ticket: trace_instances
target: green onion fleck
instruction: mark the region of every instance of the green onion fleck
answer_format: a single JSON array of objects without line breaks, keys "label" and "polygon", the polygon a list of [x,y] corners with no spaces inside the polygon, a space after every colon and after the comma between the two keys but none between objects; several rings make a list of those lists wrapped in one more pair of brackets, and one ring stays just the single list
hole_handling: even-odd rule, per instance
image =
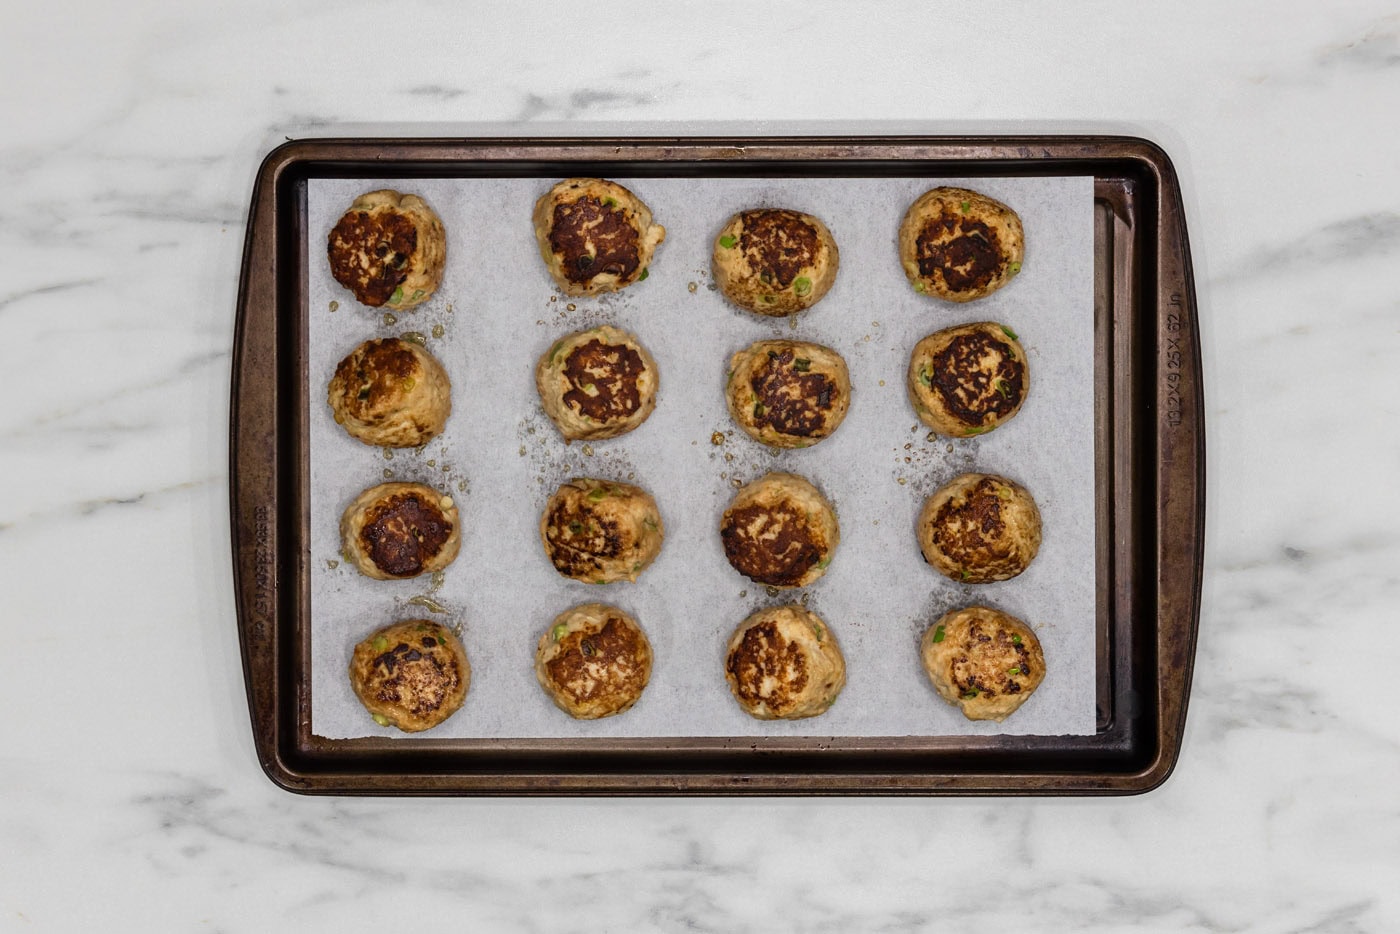
[{"label": "green onion fleck", "polygon": [[649,276],[649,269],[644,267],[638,277],[638,281],[642,281],[646,280]]},{"label": "green onion fleck", "polygon": [[964,692],[961,696],[965,699],[972,699],[978,697],[978,691],[975,689],[970,689]]},{"label": "green onion fleck", "polygon": [[831,564],[831,556],[826,556],[819,561],[816,568],[824,570]]},{"label": "green onion fleck", "polygon": [[659,527],[656,521],[648,517],[643,520],[643,524],[645,528],[651,531],[656,531]]},{"label": "green onion fleck", "polygon": [[812,288],[812,281],[807,277],[797,277],[793,283],[793,289],[795,294],[799,296],[805,295],[811,292]]},{"label": "green onion fleck", "polygon": [[926,293],[926,287],[922,281],[917,281],[913,283],[913,287],[916,292],[922,293]]},{"label": "green onion fleck", "polygon": [[387,717],[382,714],[377,713],[372,714],[372,718],[379,726],[387,727],[391,725]]},{"label": "green onion fleck", "polygon": [[416,289],[411,297],[411,301],[416,301],[422,298],[425,293],[421,288],[417,290]]},{"label": "green onion fleck", "polygon": [[606,197],[603,201],[603,205],[609,208],[616,207],[618,203],[614,198],[610,197]]},{"label": "green onion fleck", "polygon": [[583,530],[583,524],[578,521],[571,521],[568,526],[570,531],[575,534],[580,534]]},{"label": "green onion fleck", "polygon": [[1008,670],[1008,674],[1013,676],[1018,675],[1022,672],[1019,667],[1013,667]]},{"label": "green onion fleck", "polygon": [[396,288],[389,300],[389,304],[397,304],[402,301],[403,293],[402,286]]},{"label": "green onion fleck", "polygon": [[1022,644],[1022,637],[1018,634],[1013,634],[1011,639],[1012,643],[1018,645]]},{"label": "green onion fleck", "polygon": [[960,209],[963,213],[967,213],[970,209],[970,203],[967,201],[962,201],[960,204]]},{"label": "green onion fleck", "polygon": [[388,639],[384,636],[380,635],[375,638],[372,643],[372,648],[376,651],[384,651],[389,647]]},{"label": "green onion fleck", "polygon": [[597,585],[604,585],[608,582],[603,579],[597,579],[591,582]]},{"label": "green onion fleck", "polygon": [[588,501],[593,502],[601,501],[607,494],[607,489],[600,487],[590,491],[587,497]]},{"label": "green onion fleck", "polygon": [[765,408],[761,402],[755,402],[753,410],[754,417],[760,417],[764,414]]},{"label": "green onion fleck", "polygon": [[937,627],[933,635],[932,640],[933,643],[941,643],[946,637],[945,627],[941,624],[937,626]]},{"label": "green onion fleck", "polygon": [[970,579],[970,575],[966,569],[960,569],[960,580],[966,581]]},{"label": "green onion fleck", "polygon": [[557,364],[559,361],[559,354],[563,345],[567,339],[561,339],[554,344],[550,351],[551,364]]},{"label": "green onion fleck", "polygon": [[810,369],[811,360],[806,358],[795,358],[793,366],[793,370],[800,372],[808,372]]},{"label": "green onion fleck", "polygon": [[996,380],[996,391],[1006,399],[1011,399],[1011,394],[1009,384],[1004,380],[1000,378]]},{"label": "green onion fleck", "polygon": [[1008,270],[1010,275],[1015,275],[1019,273],[1021,269],[1021,262],[1014,262],[1009,265]]},{"label": "green onion fleck", "polygon": [[558,642],[568,630],[568,625],[565,623],[560,623],[551,628],[551,637],[554,642]]},{"label": "green onion fleck", "polygon": [[932,370],[927,368],[921,368],[919,372],[919,380],[924,385],[931,388]]},{"label": "green onion fleck", "polygon": [[813,622],[811,625],[814,634],[819,642],[823,640],[824,634],[823,630],[820,624]]},{"label": "green onion fleck", "polygon": [[722,247],[728,249],[734,248],[737,244],[737,240],[734,236],[726,234],[719,238],[719,242]]},{"label": "green onion fleck", "polygon": [[1004,325],[1000,325],[1002,331],[1010,338],[1014,340],[1018,340],[1018,335],[1012,330]]},{"label": "green onion fleck", "polygon": [[969,429],[964,432],[964,436],[967,437],[979,435],[991,431],[996,425],[991,425],[989,426],[981,426]]}]

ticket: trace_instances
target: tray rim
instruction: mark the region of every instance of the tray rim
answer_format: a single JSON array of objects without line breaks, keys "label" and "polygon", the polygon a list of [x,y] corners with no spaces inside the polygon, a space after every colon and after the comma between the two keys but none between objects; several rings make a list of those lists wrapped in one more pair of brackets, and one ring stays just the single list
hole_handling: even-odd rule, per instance
[{"label": "tray rim", "polygon": [[[1180,188],[1169,156],[1150,140],[1122,136],[898,136],[650,137],[327,138],[289,141],[267,154],[258,172],[248,219],[238,297],[230,422],[230,488],[240,649],[258,760],[267,776],[280,787],[302,793],[454,795],[459,794],[1134,794],[1154,789],[1169,777],[1180,754],[1197,635],[1204,542],[1204,430],[1195,292]],[[282,601],[278,573],[290,558],[279,553],[267,502],[251,500],[250,489],[281,490],[274,464],[259,470],[254,450],[277,449],[277,425],[249,425],[240,416],[250,408],[276,412],[276,379],[260,381],[248,368],[251,358],[276,357],[276,328],[249,328],[255,312],[278,321],[277,240],[279,182],[298,167],[338,163],[373,164],[400,175],[406,164],[434,169],[458,163],[524,164],[532,160],[551,163],[722,162],[844,165],[889,161],[943,164],[1043,164],[1050,175],[1061,165],[1123,162],[1153,181],[1156,191],[1155,290],[1158,327],[1152,362],[1159,369],[1152,432],[1156,461],[1155,663],[1157,669],[1153,755],[1137,769],[1112,772],[1030,772],[981,768],[972,770],[852,769],[814,752],[812,738],[692,738],[749,759],[747,769],[636,768],[523,771],[436,769],[385,773],[325,766],[305,768],[287,753],[284,691],[291,661],[279,647]],[[416,745],[416,750],[471,750],[529,765],[531,741],[445,741]],[[698,744],[660,737],[642,746],[667,754],[667,744],[693,749]],[[959,750],[977,749],[970,737],[953,737]],[[362,741],[335,741],[352,749]]]}]

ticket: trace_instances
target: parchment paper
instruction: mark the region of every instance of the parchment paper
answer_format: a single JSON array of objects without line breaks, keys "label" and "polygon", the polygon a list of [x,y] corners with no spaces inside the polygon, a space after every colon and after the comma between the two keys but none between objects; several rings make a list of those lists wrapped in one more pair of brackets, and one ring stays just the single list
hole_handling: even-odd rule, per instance
[{"label": "parchment paper", "polygon": [[[1090,734],[1095,730],[1094,423],[1092,178],[617,178],[649,204],[667,234],[644,281],[601,299],[567,299],[553,286],[536,251],[530,217],[534,202],[556,179],[313,180],[309,183],[312,706],[313,733],[328,738],[406,734],[374,724],[350,690],[345,670],[354,644],[376,627],[407,617],[433,618],[459,626],[474,672],[464,708],[426,736],[441,737],[720,736],[881,736],[979,734]],[[986,299],[960,306],[915,294],[897,262],[896,233],[904,211],[919,194],[940,184],[965,185],[1005,201],[1023,217],[1027,243],[1024,270],[1010,285]],[[324,260],[326,234],[356,196],[377,187],[416,192],[439,211],[450,239],[444,284],[430,302],[391,321],[334,283]],[[978,320],[999,320],[1017,331],[1029,357],[1031,391],[1018,417],[989,435],[955,442],[930,437],[907,401],[903,378],[916,340],[944,326]],[[804,600],[833,630],[846,656],[848,687],[826,715],[797,722],[759,722],[742,712],[729,693],[722,672],[724,644],[733,627],[759,606]],[[854,389],[848,418],[833,436],[810,449],[774,453],[734,427],[724,405],[723,386],[731,353],[756,340],[777,337],[817,341],[837,349],[847,360]],[[762,319],[728,305],[708,276],[712,237],[734,211],[759,206],[794,208],[823,218],[842,251],[838,282],[822,301],[796,319]],[[532,379],[535,362],[559,336],[605,322],[635,332],[659,363],[658,409],[641,428],[619,439],[566,445],[540,407]],[[453,413],[444,434],[421,450],[381,451],[350,438],[331,418],[324,391],[337,362],[364,339],[419,331],[453,378]],[[974,586],[952,583],[925,565],[915,541],[914,521],[926,497],[945,480],[973,470],[1006,474],[1031,490],[1044,517],[1044,545],[1029,570],[1011,581]],[[917,646],[922,631],[947,609],[975,603],[997,606],[1029,622],[1042,640],[1049,673],[1035,695],[1003,724],[970,721],[936,695],[919,665]],[[718,537],[718,520],[737,487],[773,469],[809,477],[834,502],[843,538],[826,576],[808,588],[771,595],[730,568]],[[632,481],[656,496],[667,530],[662,554],[635,584],[589,585],[559,577],[543,553],[536,526],[547,498],[558,484],[576,475]],[[559,612],[591,600],[612,603],[635,615],[656,652],[651,684],[633,710],[601,721],[576,722],[550,703],[531,671],[536,640]],[[338,517],[359,491],[390,478],[431,483],[456,498],[463,523],[461,556],[438,580],[374,581],[339,559]],[[445,614],[409,601],[424,596]]]}]

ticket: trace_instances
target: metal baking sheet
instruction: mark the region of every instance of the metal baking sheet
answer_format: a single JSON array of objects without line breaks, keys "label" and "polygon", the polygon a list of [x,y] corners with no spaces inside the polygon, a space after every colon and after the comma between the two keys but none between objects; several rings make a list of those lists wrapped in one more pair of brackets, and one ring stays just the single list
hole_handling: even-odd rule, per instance
[{"label": "metal baking sheet", "polygon": [[[235,559],[247,686],[260,759],[271,778],[294,791],[351,793],[779,793],[1123,793],[1145,790],[1166,778],[1178,751],[1190,673],[1198,601],[1203,456],[1193,291],[1179,195],[1167,156],[1144,141],[1112,138],[973,140],[900,138],[851,140],[327,140],[288,144],[267,157],[255,188],[240,295],[232,424]],[[650,735],[477,736],[425,734],[408,743],[390,736],[327,739],[312,728],[312,580],[326,558],[314,549],[310,444],[316,410],[311,330],[313,265],[320,257],[306,245],[322,235],[309,218],[310,191],[350,180],[419,180],[428,188],[490,181],[528,189],[568,175],[595,175],[668,185],[781,186],[819,189],[835,180],[895,187],[933,177],[1015,187],[1057,177],[1087,177],[1093,193],[1093,359],[1084,392],[1093,402],[1093,494],[1096,611],[1091,635],[1095,711],[1083,735],[903,734],[898,730],[845,730],[828,737],[821,719],[782,732],[696,736],[653,723]],[[708,264],[699,256],[681,261],[698,269]]]}]

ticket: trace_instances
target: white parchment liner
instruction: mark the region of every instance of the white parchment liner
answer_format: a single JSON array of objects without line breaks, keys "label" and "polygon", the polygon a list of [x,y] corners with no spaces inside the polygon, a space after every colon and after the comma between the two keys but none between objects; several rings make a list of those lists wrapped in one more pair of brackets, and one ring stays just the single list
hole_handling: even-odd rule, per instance
[{"label": "white parchment liner", "polygon": [[[882,736],[974,734],[1090,734],[1095,729],[1094,422],[1092,178],[1061,178],[678,178],[618,179],[645,200],[668,232],[645,281],[600,299],[567,299],[553,286],[537,253],[529,217],[535,200],[555,179],[310,180],[309,187],[312,726],[316,736],[405,735],[374,724],[350,690],[345,670],[354,644],[378,625],[415,615],[459,626],[474,670],[465,707],[428,735],[437,737],[730,736]],[[896,233],[904,211],[920,193],[939,184],[966,185],[1004,201],[1023,217],[1027,243],[1024,270],[1010,285],[986,299],[958,306],[913,292],[897,262]],[[335,284],[324,261],[326,234],[357,195],[377,187],[419,193],[440,213],[450,238],[445,282],[430,302],[390,323]],[[954,442],[929,438],[907,401],[903,377],[915,341],[941,327],[977,320],[1000,320],[1018,333],[1030,360],[1031,391],[1018,417],[987,436]],[[753,721],[731,699],[722,672],[723,645],[734,626],[758,606],[803,600],[829,624],[846,655],[848,686],[826,715],[794,723]],[[831,345],[847,359],[855,392],[848,417],[835,435],[811,449],[774,453],[733,427],[721,392],[730,355],[753,341],[777,336]],[[733,211],[759,206],[794,208],[823,218],[842,251],[839,281],[821,302],[796,320],[764,319],[731,307],[710,284],[711,239]],[[542,411],[533,385],[534,362],[560,335],[603,322],[635,332],[659,363],[658,409],[641,428],[619,439],[566,446]],[[351,439],[331,418],[324,390],[337,362],[364,339],[419,331],[453,378],[453,413],[444,434],[421,450],[386,453]],[[1010,581],[976,586],[951,583],[923,563],[913,526],[924,499],[943,481],[972,470],[1003,473],[1031,490],[1044,517],[1044,545],[1029,571]],[[970,722],[936,695],[917,661],[918,636],[943,611],[974,602],[997,606],[1029,622],[1043,643],[1049,673],[1035,695],[1004,724]],[[718,536],[719,516],[741,483],[777,468],[806,475],[836,506],[843,539],[826,576],[807,589],[771,595],[729,567]],[[578,723],[550,704],[531,668],[537,638],[561,610],[589,600],[614,603],[636,616],[656,650],[652,680],[639,704],[622,716]],[[636,584],[586,585],[559,577],[543,554],[536,527],[547,496],[573,475],[633,481],[656,496],[668,533],[661,555]],[[461,554],[434,590],[430,578],[385,582],[368,579],[340,560],[337,524],[343,509],[362,489],[389,478],[427,482],[455,496],[464,524]],[[445,610],[441,615],[408,601],[423,595]]]}]

